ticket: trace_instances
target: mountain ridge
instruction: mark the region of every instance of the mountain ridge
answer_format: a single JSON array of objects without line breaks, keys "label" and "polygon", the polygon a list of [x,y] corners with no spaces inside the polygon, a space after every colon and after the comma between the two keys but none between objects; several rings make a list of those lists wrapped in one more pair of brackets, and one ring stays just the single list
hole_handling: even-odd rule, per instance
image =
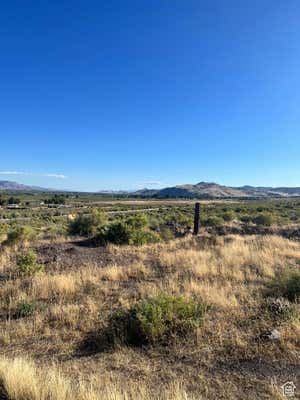
[{"label": "mountain ridge", "polygon": [[49,189],[36,186],[33,186],[21,184],[17,182],[13,181],[4,180],[0,180],[0,191],[49,191]]},{"label": "mountain ridge", "polygon": [[[129,197],[160,198],[234,198],[279,198],[300,197],[300,187],[283,187],[257,186],[245,185],[236,187],[232,186],[221,185],[214,182],[205,182],[203,181],[195,184],[185,184],[172,186],[159,189],[149,189],[145,188],[137,191],[101,191],[97,194],[114,195],[125,195]],[[5,180],[0,181],[0,192],[7,191],[41,191],[58,191],[47,188],[21,184],[17,182]]]},{"label": "mountain ridge", "polygon": [[261,186],[257,187],[249,185],[239,186],[237,187],[221,185],[213,182],[202,182],[204,181],[194,184],[186,184],[173,186],[155,190],[151,189],[143,189],[135,192],[134,195],[144,197],[150,197],[163,198],[167,197],[210,198],[277,198],[296,197],[300,196],[300,187],[268,187]]}]

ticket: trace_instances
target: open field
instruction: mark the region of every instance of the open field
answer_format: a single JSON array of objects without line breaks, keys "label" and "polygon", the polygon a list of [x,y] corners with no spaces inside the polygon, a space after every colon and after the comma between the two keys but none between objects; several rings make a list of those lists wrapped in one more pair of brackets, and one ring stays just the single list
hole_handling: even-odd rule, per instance
[{"label": "open field", "polygon": [[[299,385],[300,359],[299,349],[300,327],[298,318],[283,320],[279,319],[264,307],[266,286],[275,274],[287,268],[298,268],[300,257],[300,244],[277,237],[249,237],[228,236],[219,239],[212,244],[209,239],[188,237],[165,244],[136,247],[87,248],[69,242],[35,243],[34,247],[44,268],[43,272],[30,277],[21,277],[15,274],[15,251],[4,250],[1,261],[1,323],[0,327],[1,353],[0,374],[5,385],[8,379],[21,379],[15,394],[9,398],[18,400],[23,398],[42,399],[41,392],[43,376],[49,374],[47,387],[42,389],[50,392],[53,399],[93,398],[168,398],[227,399],[280,398],[279,386],[287,380],[292,380]],[[175,338],[167,344],[136,346],[120,345],[110,348],[101,347],[100,338],[112,312],[119,308],[126,309],[141,299],[154,296],[160,291],[208,302],[211,307],[205,318],[203,326],[183,339]],[[277,341],[266,341],[259,339],[261,332],[277,327],[282,337]],[[21,304],[34,304],[33,310],[23,316],[16,313]],[[22,391],[36,394],[25,396]]]},{"label": "open field", "polygon": [[[4,400],[71,400],[200,399],[283,399],[281,385],[291,380],[300,388],[300,363],[299,280],[300,244],[299,239],[300,200],[246,202],[206,202],[201,204],[201,234],[197,237],[191,236],[194,203],[187,201],[153,202],[159,205],[158,209],[150,202],[129,201],[94,204],[84,203],[78,208],[68,197],[65,204],[71,208],[50,208],[45,204],[38,207],[22,198],[19,209],[13,210],[2,207],[1,214],[9,214],[9,223],[1,224],[0,280],[0,398]],[[165,307],[172,299],[180,305],[179,309],[188,312],[199,306],[203,312],[199,318],[186,313],[185,329],[178,315],[163,325],[164,314],[150,302],[163,301]],[[151,330],[133,340],[123,325],[130,314],[135,315],[134,307],[145,307],[147,313],[142,315]],[[71,235],[71,230],[80,223],[90,224],[86,233]],[[123,232],[123,228],[127,229],[129,245],[112,244]],[[27,219],[25,230],[18,230],[20,222],[14,212]],[[105,247],[93,239],[100,236],[106,238]],[[291,274],[279,281],[278,276],[285,273]],[[119,228],[110,235],[111,226]],[[62,218],[66,211],[73,217]]]},{"label": "open field", "polygon": [[[111,220],[116,216],[125,213],[145,212],[149,216],[164,222],[171,216],[174,221],[174,214],[183,214],[190,220],[189,225],[192,225],[195,200],[175,199],[164,199],[158,200],[152,199],[108,198],[96,194],[54,193],[9,193],[1,192],[0,197],[0,224],[13,225],[17,223],[31,226],[44,231],[51,227],[51,231],[64,232],[70,216],[79,214],[88,214],[95,209],[105,212]],[[201,218],[202,226],[221,226],[236,221],[235,226],[254,224],[264,225],[263,221],[259,221],[259,216],[267,214],[272,216],[267,225],[280,226],[300,226],[300,199],[296,199],[252,200],[200,200],[201,206]],[[218,217],[218,221],[210,218],[210,217]]]}]

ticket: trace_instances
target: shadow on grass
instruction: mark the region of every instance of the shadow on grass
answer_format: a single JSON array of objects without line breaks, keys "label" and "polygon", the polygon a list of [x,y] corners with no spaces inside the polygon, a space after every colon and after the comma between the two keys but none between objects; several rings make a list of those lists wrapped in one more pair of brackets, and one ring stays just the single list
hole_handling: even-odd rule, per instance
[{"label": "shadow on grass", "polygon": [[121,345],[121,342],[117,343],[113,338],[109,336],[109,330],[104,328],[97,330],[88,332],[80,343],[76,350],[74,355],[77,357],[84,357],[106,352],[109,352],[113,350],[117,347]]},{"label": "shadow on grass", "polygon": [[98,245],[94,238],[86,238],[88,239],[76,240],[71,242],[74,246],[83,247],[93,247],[91,248],[102,247]]},{"label": "shadow on grass", "polygon": [[2,385],[1,383],[0,385],[0,400],[10,400],[10,398],[9,398],[5,389]]}]

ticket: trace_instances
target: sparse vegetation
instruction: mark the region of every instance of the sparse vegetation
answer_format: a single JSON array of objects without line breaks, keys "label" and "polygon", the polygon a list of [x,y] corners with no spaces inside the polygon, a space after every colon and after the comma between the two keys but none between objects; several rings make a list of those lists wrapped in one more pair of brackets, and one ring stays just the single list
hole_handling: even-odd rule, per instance
[{"label": "sparse vegetation", "polygon": [[44,200],[44,203],[47,204],[55,204],[60,205],[58,204],[64,205],[66,203],[66,199],[68,196],[69,195],[59,194],[54,194],[53,196]]},{"label": "sparse vegetation", "polygon": [[42,267],[37,261],[37,255],[34,251],[33,249],[29,249],[26,253],[22,255],[17,258],[17,267],[18,273],[22,275],[23,276],[30,276],[42,271]]},{"label": "sparse vegetation", "polygon": [[69,233],[72,235],[77,235],[91,237],[95,235],[106,223],[106,218],[104,214],[96,209],[93,209],[89,215],[81,214],[76,217],[75,220],[71,221],[69,225]]},{"label": "sparse vegetation", "polygon": [[[262,396],[272,399],[279,386],[270,382],[248,363],[243,364],[243,376],[236,367],[232,375],[232,368],[246,360],[259,360],[264,370],[270,365],[278,366],[273,372],[279,383],[283,364],[292,371],[299,358],[299,304],[294,296],[286,298],[286,285],[272,286],[272,298],[264,296],[266,287],[278,277],[297,270],[300,253],[299,243],[276,236],[230,236],[220,237],[189,237],[139,247],[110,245],[106,249],[80,246],[65,240],[35,242],[31,244],[37,257],[26,257],[26,274],[15,274],[14,248],[6,247],[0,262],[3,273],[0,291],[0,338],[2,353],[0,372],[2,385],[8,398],[22,400],[33,390],[37,400],[44,400],[43,396],[60,399],[66,384],[69,399],[89,399],[90,393],[105,400],[112,398],[135,399],[137,394],[142,400],[156,398],[215,399],[221,397],[227,400],[242,397],[248,400]],[[255,340],[264,332],[275,327],[281,335],[280,343]],[[38,371],[30,361],[30,372],[36,379],[26,386],[24,379],[29,363],[24,359],[12,360],[21,355],[35,359],[39,366]],[[43,274],[27,273],[27,265],[36,264],[46,265]],[[55,360],[58,368],[66,374],[65,378],[50,368]],[[251,385],[247,393],[240,389],[246,381]],[[28,250],[21,248],[17,257],[26,256]],[[137,220],[136,227],[145,229],[145,224]],[[107,348],[108,340],[119,345]],[[92,379],[93,374],[101,377],[101,381]],[[41,393],[41,382],[48,382]],[[175,390],[173,384],[177,381],[181,386]],[[97,342],[97,348],[91,346],[92,340]],[[22,382],[15,386],[16,376]],[[3,358],[9,352],[11,360]]]},{"label": "sparse vegetation", "polygon": [[269,314],[274,319],[286,321],[297,317],[297,311],[294,305],[292,304],[287,300],[279,297],[280,298],[267,298],[267,300],[264,306]]},{"label": "sparse vegetation", "polygon": [[223,220],[227,222],[231,222],[235,218],[235,214],[233,210],[226,210],[222,215]]},{"label": "sparse vegetation", "polygon": [[272,280],[269,285],[270,294],[283,297],[289,300],[294,302],[300,300],[300,271],[298,270],[288,269],[276,275]]},{"label": "sparse vegetation", "polygon": [[[175,399],[231,399],[277,398],[283,365],[292,372],[299,359],[299,297],[296,274],[299,268],[300,249],[298,240],[284,240],[283,236],[297,239],[300,216],[300,200],[232,202],[205,202],[201,204],[200,238],[190,235],[193,224],[194,203],[187,201],[115,201],[100,200],[97,195],[72,194],[64,197],[65,205],[50,202],[51,207],[43,203],[47,195],[17,194],[20,202],[16,208],[9,208],[9,196],[4,193],[1,198],[1,239],[0,268],[1,272],[0,303],[0,372],[3,391],[8,399],[31,400],[33,392],[36,400],[61,399],[63,387],[67,387],[67,399],[137,399]],[[15,376],[24,377],[17,364],[34,377],[29,386],[20,384],[16,393]],[[270,383],[255,365],[258,359],[264,372],[272,365],[272,374],[279,384]],[[281,337],[279,341],[256,340],[276,328]],[[28,366],[27,356],[36,361],[39,369],[30,361]],[[50,383],[41,391],[46,378]],[[10,373],[11,386],[6,382]],[[110,342],[119,345],[107,347]],[[56,367],[51,369],[54,360]]]},{"label": "sparse vegetation", "polygon": [[37,308],[37,305],[35,301],[30,301],[22,300],[17,304],[15,312],[13,315],[14,318],[24,318],[33,315]]},{"label": "sparse vegetation", "polygon": [[108,333],[110,339],[133,345],[142,345],[148,343],[155,343],[163,341],[168,341],[175,336],[182,336],[191,333],[202,324],[204,315],[209,308],[207,304],[195,302],[178,296],[174,296],[163,293],[155,297],[144,300],[132,306],[128,311],[120,310],[114,313],[110,320],[110,325]]},{"label": "sparse vegetation", "polygon": [[204,226],[219,227],[223,225],[224,223],[224,221],[222,217],[214,216],[210,216],[205,219],[202,219],[202,222]]},{"label": "sparse vegetation", "polygon": [[254,222],[259,225],[271,226],[274,222],[274,218],[272,215],[272,214],[264,212],[259,214],[254,218],[253,219]]},{"label": "sparse vegetation", "polygon": [[17,226],[8,232],[7,237],[5,244],[9,245],[13,245],[26,242],[29,241],[33,241],[36,237],[37,236],[35,231],[29,226]]},{"label": "sparse vegetation", "polygon": [[106,229],[99,233],[95,239],[97,243],[104,244],[112,243],[118,245],[143,245],[149,243],[156,243],[161,239],[157,233],[150,230],[147,217],[143,214],[137,214],[137,215],[128,217],[112,223]]}]

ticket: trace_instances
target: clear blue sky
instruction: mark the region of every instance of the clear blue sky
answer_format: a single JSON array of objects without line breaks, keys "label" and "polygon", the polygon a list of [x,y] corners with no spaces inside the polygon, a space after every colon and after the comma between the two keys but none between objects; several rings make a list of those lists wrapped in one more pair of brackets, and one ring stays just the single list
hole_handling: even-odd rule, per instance
[{"label": "clear blue sky", "polygon": [[300,186],[300,0],[91,0],[9,1],[0,3],[0,178],[49,187],[88,190],[111,189],[127,189],[162,186],[206,180],[231,185],[243,184]]}]

